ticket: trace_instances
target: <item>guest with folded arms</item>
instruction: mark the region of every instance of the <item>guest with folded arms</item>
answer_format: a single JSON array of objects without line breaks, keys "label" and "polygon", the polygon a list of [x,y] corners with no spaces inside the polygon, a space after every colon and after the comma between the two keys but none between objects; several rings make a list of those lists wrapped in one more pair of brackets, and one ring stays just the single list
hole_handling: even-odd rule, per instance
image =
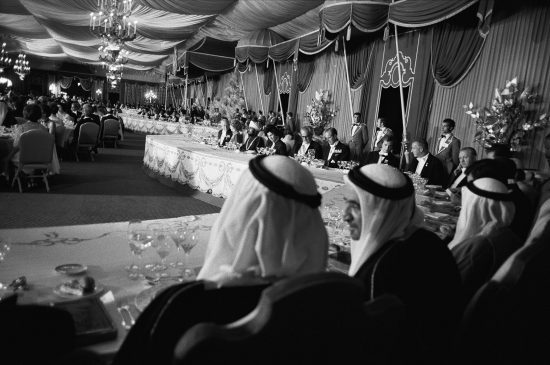
[{"label": "guest with folded arms", "polygon": [[272,125],[268,125],[265,129],[266,134],[268,139],[266,146],[272,150],[273,154],[278,155],[287,156],[287,148],[285,144],[282,140],[282,133],[277,127]]},{"label": "guest with folded arms", "polygon": [[295,150],[295,155],[304,157],[308,155],[308,151],[313,150],[315,159],[323,159],[323,152],[321,144],[313,140],[314,132],[312,126],[305,126],[300,129],[300,133],[302,140],[301,146],[297,144],[294,146],[298,148]]},{"label": "guest with folded arms", "polygon": [[460,277],[456,264],[450,251],[435,234],[425,230],[423,212],[416,206],[414,187],[409,177],[393,167],[381,164],[370,164],[352,169],[345,177],[347,205],[344,214],[344,219],[349,226],[351,239],[351,261],[349,275],[361,280],[365,286],[366,300],[371,300],[384,294],[396,295],[405,305],[408,311],[405,320],[410,332],[399,351],[406,355],[406,363],[440,364],[446,363],[451,340],[459,317]]},{"label": "guest with folded arms", "polygon": [[220,124],[221,124],[221,128],[218,133],[218,146],[222,147],[223,146],[228,142],[231,140],[233,132],[230,128],[228,119],[226,117],[222,117]]},{"label": "guest with folded arms", "polygon": [[458,219],[455,236],[449,244],[458,266],[462,278],[463,296],[463,303],[466,304],[483,284],[488,281],[507,258],[521,246],[521,241],[510,228],[515,214],[515,208],[512,199],[512,191],[503,183],[493,178],[486,177],[468,182],[462,190],[462,205],[460,215]]},{"label": "guest with folded arms", "polygon": [[387,136],[382,139],[381,143],[380,150],[372,151],[368,153],[364,164],[386,164],[393,167],[397,168],[399,166],[399,162],[397,158],[392,153],[394,142],[393,138]]},{"label": "guest with folded arms", "polygon": [[326,152],[324,158],[325,162],[325,166],[335,168],[339,167],[338,164],[339,161],[350,161],[350,151],[348,146],[339,141],[337,134],[337,130],[334,128],[329,128],[324,131],[324,136],[329,145],[329,148]]},{"label": "guest with folded arms", "polygon": [[247,138],[245,142],[240,148],[240,152],[255,153],[257,150],[257,148],[265,147],[264,139],[257,135],[260,129],[258,125],[254,122],[250,122],[249,126],[247,130]]},{"label": "guest with folded arms", "polygon": [[290,276],[321,272],[326,269],[328,250],[328,238],[319,209],[321,197],[317,190],[315,180],[310,172],[295,161],[281,156],[259,156],[249,161],[249,169],[243,172],[233,192],[224,204],[211,232],[206,252],[204,264],[197,278],[222,282],[249,278],[254,279],[274,280]]}]

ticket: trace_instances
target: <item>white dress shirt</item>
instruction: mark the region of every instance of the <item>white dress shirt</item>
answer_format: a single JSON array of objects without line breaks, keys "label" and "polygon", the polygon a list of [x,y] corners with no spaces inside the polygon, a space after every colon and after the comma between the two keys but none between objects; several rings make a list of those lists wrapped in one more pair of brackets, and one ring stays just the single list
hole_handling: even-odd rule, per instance
[{"label": "white dress shirt", "polygon": [[307,152],[308,148],[309,150],[310,143],[307,143],[303,142],[298,152],[298,155],[305,156]]},{"label": "white dress shirt", "polygon": [[456,188],[461,182],[464,178],[466,178],[465,172],[466,168],[461,168],[461,173],[454,181],[450,187],[451,188]]},{"label": "white dress shirt", "polygon": [[352,130],[352,134],[353,136],[360,127],[360,125],[353,125]]},{"label": "white dress shirt", "polygon": [[416,167],[415,173],[419,175],[420,175],[427,161],[429,154],[426,154],[425,156],[417,158],[418,162],[417,169]]},{"label": "white dress shirt", "polygon": [[447,133],[449,134],[443,134],[440,139],[438,149],[438,153],[442,151],[445,148],[451,143],[453,137],[452,133]]},{"label": "white dress shirt", "polygon": [[330,161],[335,150],[335,148],[338,142],[337,142],[332,145],[328,144],[330,145],[330,150],[328,155],[327,160]]},{"label": "white dress shirt", "polygon": [[382,164],[385,159],[387,158],[388,154],[386,153],[379,153],[379,157],[378,164]]}]

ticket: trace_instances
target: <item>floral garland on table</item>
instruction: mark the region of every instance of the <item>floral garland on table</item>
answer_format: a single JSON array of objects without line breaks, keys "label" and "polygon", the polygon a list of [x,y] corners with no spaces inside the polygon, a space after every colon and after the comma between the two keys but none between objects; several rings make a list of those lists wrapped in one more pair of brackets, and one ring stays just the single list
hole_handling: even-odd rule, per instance
[{"label": "floral garland on table", "polygon": [[305,117],[309,124],[315,129],[323,129],[331,123],[336,114],[336,110],[332,110],[328,107],[331,103],[329,91],[325,89],[320,89],[319,91],[315,91],[315,96],[312,100],[311,104],[306,106],[306,110]]},{"label": "floral garland on table", "polygon": [[543,129],[550,125],[550,115],[544,114],[537,116],[536,111],[530,105],[540,102],[540,96],[532,92],[530,87],[521,88],[518,84],[517,76],[510,81],[507,81],[505,87],[501,90],[496,88],[491,107],[474,107],[473,103],[464,106],[466,114],[470,115],[473,119],[476,126],[476,132],[474,137],[474,141],[480,144],[485,148],[489,148],[496,144],[503,144],[509,146],[511,151],[520,151],[524,145],[528,145],[528,137],[531,132],[537,129]]}]

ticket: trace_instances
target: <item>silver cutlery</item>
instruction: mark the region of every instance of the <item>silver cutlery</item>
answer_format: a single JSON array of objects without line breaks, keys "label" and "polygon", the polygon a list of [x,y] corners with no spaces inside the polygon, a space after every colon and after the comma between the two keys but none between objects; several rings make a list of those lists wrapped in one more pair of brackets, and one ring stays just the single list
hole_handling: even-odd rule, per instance
[{"label": "silver cutlery", "polygon": [[[121,325],[127,330],[129,330],[135,323],[135,319],[132,314],[129,305],[121,305],[117,307],[117,311],[118,311],[121,318]],[[124,313],[125,311],[127,316],[129,320],[127,323]]]}]

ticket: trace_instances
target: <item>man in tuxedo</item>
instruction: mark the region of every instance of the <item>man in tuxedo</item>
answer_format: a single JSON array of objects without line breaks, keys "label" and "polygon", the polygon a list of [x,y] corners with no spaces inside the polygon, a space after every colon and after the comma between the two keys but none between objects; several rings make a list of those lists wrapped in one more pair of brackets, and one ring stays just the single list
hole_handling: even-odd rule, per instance
[{"label": "man in tuxedo", "polygon": [[393,155],[391,151],[393,150],[394,141],[392,137],[387,136],[382,139],[381,148],[379,151],[373,151],[369,152],[366,159],[365,164],[386,164],[396,168],[398,167],[399,163],[398,159]]},{"label": "man in tuxedo", "polygon": [[295,155],[302,156],[307,156],[309,150],[315,150],[315,159],[323,159],[323,152],[321,144],[313,140],[313,128],[310,126],[305,126],[300,129],[300,136],[302,137],[302,141],[301,145],[295,144]]},{"label": "man in tuxedo", "polygon": [[367,127],[364,123],[360,123],[361,113],[355,112],[354,117],[351,133],[351,138],[349,143],[350,153],[350,158],[357,162],[362,162],[363,158],[367,151],[366,150],[368,142],[368,132]]},{"label": "man in tuxedo", "polygon": [[455,127],[455,121],[448,118],[442,121],[442,133],[438,141],[437,147],[437,152],[435,155],[442,163],[448,175],[459,165],[459,154],[461,143],[459,139],[454,136],[452,132]]},{"label": "man in tuxedo", "polygon": [[93,114],[93,107],[89,104],[84,104],[82,117],[78,120],[75,126],[75,129],[73,133],[73,143],[76,144],[78,140],[80,128],[83,124],[87,122],[91,122],[96,124],[100,127],[100,118],[97,114]]},{"label": "man in tuxedo", "polygon": [[[409,158],[409,162],[407,170],[421,176],[422,177],[428,179],[427,184],[434,185],[445,185],[447,181],[448,176],[440,160],[431,154],[428,149],[428,143],[423,139],[418,139],[412,142],[411,151],[414,158]],[[410,156],[410,152],[406,153]]]},{"label": "man in tuxedo", "polygon": [[465,172],[467,168],[475,162],[477,158],[477,153],[475,149],[471,147],[465,147],[460,150],[459,155],[459,166],[453,172],[450,176],[447,187],[451,189],[457,189],[467,184],[467,180]]},{"label": "man in tuxedo", "polygon": [[350,151],[349,147],[338,140],[337,134],[337,130],[334,128],[329,128],[324,131],[324,136],[328,143],[330,147],[326,152],[324,158],[325,162],[325,166],[332,167],[338,167],[338,161],[349,161],[350,155]]},{"label": "man in tuxedo", "polygon": [[[380,117],[382,118],[378,118],[377,123],[377,129],[373,143],[372,148],[373,151],[377,151],[381,150],[384,138],[385,137],[393,137],[393,132],[390,128],[386,127],[388,126],[388,121],[384,118]],[[388,151],[391,152],[392,150]]]}]

